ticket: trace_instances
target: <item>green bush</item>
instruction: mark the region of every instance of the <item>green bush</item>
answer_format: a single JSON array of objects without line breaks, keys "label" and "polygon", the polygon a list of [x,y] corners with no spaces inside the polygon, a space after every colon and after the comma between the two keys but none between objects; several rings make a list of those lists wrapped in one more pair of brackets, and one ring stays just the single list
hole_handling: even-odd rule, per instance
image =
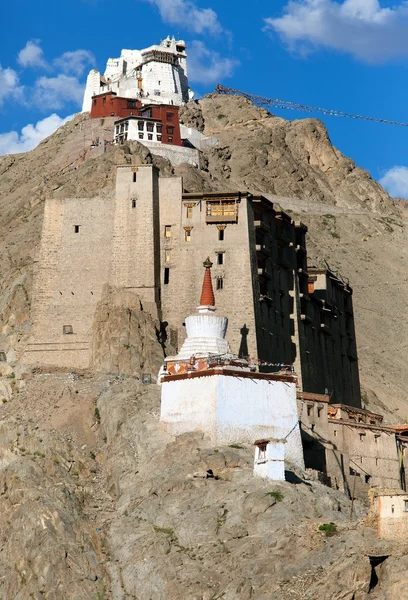
[{"label": "green bush", "polygon": [[319,526],[319,531],[325,532],[326,537],[330,537],[336,534],[337,533],[337,529],[335,524],[331,522],[327,524],[323,524]]},{"label": "green bush", "polygon": [[273,491],[265,493],[265,496],[273,497],[278,503],[284,499],[284,495],[282,492],[278,491]]}]

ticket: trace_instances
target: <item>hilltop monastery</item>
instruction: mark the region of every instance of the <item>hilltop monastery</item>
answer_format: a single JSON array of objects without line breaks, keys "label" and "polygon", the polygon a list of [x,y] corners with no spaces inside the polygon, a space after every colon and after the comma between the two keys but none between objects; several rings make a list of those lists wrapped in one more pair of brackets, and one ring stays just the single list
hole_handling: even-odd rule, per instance
[{"label": "hilltop monastery", "polygon": [[[92,363],[92,330],[95,311],[105,284],[137,293],[144,308],[164,324],[168,343],[178,354],[167,358],[159,378],[162,386],[162,420],[173,433],[202,428],[214,443],[248,442],[256,444],[255,471],[262,476],[283,478],[282,450],[292,466],[305,467],[339,489],[364,494],[372,484],[405,489],[405,470],[408,427],[383,426],[381,416],[362,409],[351,287],[340,276],[307,263],[307,227],[283,211],[276,199],[244,191],[209,193],[185,193],[181,177],[164,178],[153,165],[129,164],[117,167],[115,192],[107,197],[46,199],[42,235],[34,281],[32,334],[23,356],[24,363],[86,369]],[[200,144],[207,142],[199,132],[179,126],[178,106],[189,99],[185,42],[168,39],[143,51],[123,50],[119,59],[109,59],[104,75],[90,71],[83,106],[93,119],[112,119],[112,141],[121,144],[133,138],[174,162],[190,162],[199,166]],[[299,455],[300,437],[296,419],[300,421],[304,457]],[[206,257],[205,286],[202,290],[203,261]],[[292,434],[292,446],[284,436]],[[213,315],[216,305],[221,317]]]}]

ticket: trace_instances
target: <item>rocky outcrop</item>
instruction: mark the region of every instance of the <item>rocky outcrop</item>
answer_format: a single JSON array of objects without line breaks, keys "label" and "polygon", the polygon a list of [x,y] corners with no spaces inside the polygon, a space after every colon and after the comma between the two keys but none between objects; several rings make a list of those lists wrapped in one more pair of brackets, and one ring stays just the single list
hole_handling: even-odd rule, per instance
[{"label": "rocky outcrop", "polygon": [[[159,392],[156,387],[122,381],[104,391],[97,402],[106,441],[105,462],[109,488],[116,500],[117,512],[107,531],[108,565],[113,599],[206,600],[221,598],[228,600],[329,600],[351,600],[391,599],[407,576],[393,569],[404,562],[404,549],[395,544],[377,539],[375,530],[355,520],[364,514],[358,502],[350,522],[350,500],[342,494],[314,481],[302,481],[293,474],[294,483],[275,483],[252,476],[253,448],[241,445],[215,448],[198,432],[171,438],[159,421]],[[389,566],[378,566],[375,580],[371,556],[390,556]],[[327,536],[318,526],[331,522],[335,524],[333,535]]]},{"label": "rocky outcrop", "polygon": [[103,567],[104,553],[101,535],[89,519],[85,506],[90,497],[91,486],[84,483],[90,479],[93,461],[79,456],[72,444],[68,444],[57,437],[30,431],[24,423],[8,420],[0,422],[0,491],[1,505],[0,528],[1,549],[0,556],[0,594],[2,598],[23,600],[31,598],[94,600],[106,587],[108,579]]},{"label": "rocky outcrop", "polygon": [[104,294],[96,309],[93,328],[92,357],[92,368],[101,372],[132,376],[140,378],[143,373],[150,373],[154,380],[163,362],[163,349],[159,341],[161,333],[159,321],[155,320],[143,307],[139,298],[136,294],[130,291],[117,289],[106,286]]}]

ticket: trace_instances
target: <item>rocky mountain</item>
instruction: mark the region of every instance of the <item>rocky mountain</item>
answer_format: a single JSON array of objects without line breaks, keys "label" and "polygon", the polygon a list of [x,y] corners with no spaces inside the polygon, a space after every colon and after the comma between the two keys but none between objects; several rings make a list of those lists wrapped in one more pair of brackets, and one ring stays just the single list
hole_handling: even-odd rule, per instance
[{"label": "rocky mountain", "polygon": [[[163,354],[156,331],[160,325],[142,310],[137,296],[108,288],[95,314],[93,337],[93,368],[87,372],[29,369],[17,363],[31,328],[32,271],[40,236],[44,199],[50,195],[87,197],[112,194],[116,164],[154,162],[164,175],[183,175],[186,191],[245,189],[266,195],[309,226],[309,263],[329,266],[348,277],[353,288],[361,376],[366,404],[395,422],[408,416],[406,353],[408,334],[406,303],[407,287],[407,205],[392,199],[370,176],[333,147],[322,123],[313,119],[289,122],[258,109],[242,98],[214,95],[186,105],[181,112],[183,122],[219,139],[217,144],[201,152],[201,170],[187,165],[174,167],[136,142],[120,147],[104,146],[96,141],[111,138],[112,119],[92,120],[86,115],[78,115],[29,154],[0,157],[0,351],[7,352],[8,363],[0,362],[0,597],[6,600],[89,600],[271,600],[392,600],[405,595],[408,551],[405,544],[380,541],[362,503],[351,503],[344,495],[308,478],[308,474],[289,472],[287,482],[276,484],[252,477],[253,448],[239,445],[214,448],[199,433],[170,438],[159,423],[159,389],[137,380],[143,369],[156,370]],[[329,537],[318,526],[335,522]]]}]

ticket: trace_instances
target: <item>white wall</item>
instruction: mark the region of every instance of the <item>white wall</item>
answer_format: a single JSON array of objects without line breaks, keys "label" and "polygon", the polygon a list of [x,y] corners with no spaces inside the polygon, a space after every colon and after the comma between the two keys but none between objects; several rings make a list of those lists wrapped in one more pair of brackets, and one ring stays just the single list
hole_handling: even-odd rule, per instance
[{"label": "white wall", "polygon": [[[152,61],[143,64],[142,50],[122,50],[120,58],[109,58],[107,62],[104,77],[112,80],[101,89],[100,84],[100,73],[94,69],[89,73],[84,96],[82,112],[91,110],[92,96],[108,91],[113,91],[122,97],[131,98],[138,98],[140,92],[136,75],[132,70],[140,65],[144,95],[143,102],[153,102],[161,104],[172,104],[179,105],[188,99],[188,86],[186,62],[185,58],[180,58],[180,66],[167,63]],[[123,61],[127,62],[126,75],[123,74]],[[161,51],[165,51],[165,47],[158,47]],[[155,91],[159,89],[160,93],[156,95]]]},{"label": "white wall", "polygon": [[145,140],[138,140],[150,149],[152,153],[168,159],[174,165],[186,163],[196,166],[200,166],[200,159],[198,149],[184,147],[167,144],[163,144],[160,142],[153,143]]},{"label": "white wall", "polygon": [[254,471],[254,475],[257,476],[277,481],[280,480],[285,480],[285,467],[284,463],[285,451],[285,444],[280,441],[272,441],[267,444],[266,449],[266,456],[264,459],[260,458],[259,447],[255,445]]},{"label": "white wall", "polygon": [[285,448],[285,458],[299,468],[304,468],[303,455],[296,402],[296,385],[293,383],[252,378],[239,378],[239,376],[213,375],[162,383],[161,420],[168,424],[170,432],[175,436],[188,431],[200,430],[210,437],[211,441],[217,445],[225,445],[233,443],[246,443],[253,444],[256,440],[265,438],[286,439]]},{"label": "white wall", "polygon": [[197,130],[198,129],[188,127],[180,123],[180,135],[183,140],[188,140],[196,149],[203,150],[213,146],[218,143],[218,139],[214,136],[206,136]]}]

